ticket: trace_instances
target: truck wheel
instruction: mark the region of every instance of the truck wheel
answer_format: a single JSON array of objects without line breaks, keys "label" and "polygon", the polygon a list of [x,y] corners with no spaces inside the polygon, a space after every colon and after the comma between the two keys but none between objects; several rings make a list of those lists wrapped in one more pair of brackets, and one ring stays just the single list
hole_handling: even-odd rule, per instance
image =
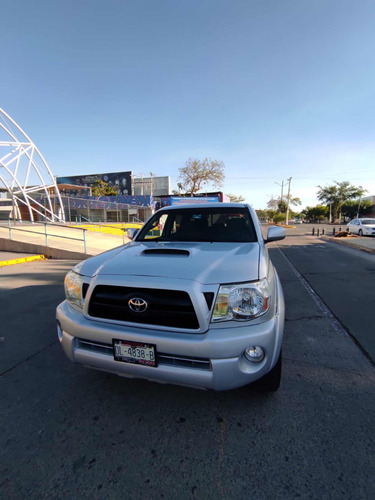
[{"label": "truck wheel", "polygon": [[282,366],[282,353],[280,350],[280,354],[278,360],[272,370],[263,377],[258,381],[256,383],[258,389],[266,392],[274,392],[278,390],[280,385],[281,380]]}]

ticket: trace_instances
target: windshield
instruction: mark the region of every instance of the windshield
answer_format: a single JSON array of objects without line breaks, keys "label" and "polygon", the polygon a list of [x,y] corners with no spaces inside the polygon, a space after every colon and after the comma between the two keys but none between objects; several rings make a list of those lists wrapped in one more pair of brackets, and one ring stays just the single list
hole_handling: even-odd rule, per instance
[{"label": "windshield", "polygon": [[156,241],[186,241],[225,242],[253,242],[257,241],[256,235],[249,211],[245,208],[213,207],[215,208],[196,208],[169,210],[157,212],[141,230],[136,239],[139,241],[151,240]]},{"label": "windshield", "polygon": [[374,225],[375,223],[375,219],[364,219],[363,221],[362,219],[362,224],[365,225]]}]

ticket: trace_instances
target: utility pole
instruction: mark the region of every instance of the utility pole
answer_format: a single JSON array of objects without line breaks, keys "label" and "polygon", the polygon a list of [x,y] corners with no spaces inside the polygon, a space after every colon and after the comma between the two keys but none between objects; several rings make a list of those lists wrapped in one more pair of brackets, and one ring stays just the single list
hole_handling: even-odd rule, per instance
[{"label": "utility pole", "polygon": [[290,195],[290,186],[292,177],[291,176],[288,180],[287,178],[288,183],[288,187],[287,204],[286,221],[286,225],[290,224],[289,223],[289,213]]},{"label": "utility pole", "polygon": [[359,218],[360,209],[361,201],[361,195],[359,198],[357,213],[357,218]]},{"label": "utility pole", "polygon": [[283,179],[281,184],[277,182],[274,183],[279,184],[277,185],[281,186],[281,195],[280,200],[282,203],[283,199],[283,190],[284,182]]}]

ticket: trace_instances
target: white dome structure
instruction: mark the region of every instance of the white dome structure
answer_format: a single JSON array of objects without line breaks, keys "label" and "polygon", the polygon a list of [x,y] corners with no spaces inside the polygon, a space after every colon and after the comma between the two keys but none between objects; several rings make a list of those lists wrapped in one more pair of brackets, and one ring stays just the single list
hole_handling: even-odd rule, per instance
[{"label": "white dome structure", "polygon": [[12,201],[12,218],[20,220],[59,222],[65,222],[64,210],[61,197],[54,177],[47,163],[38,149],[27,135],[5,111],[0,108],[0,189],[3,185]]}]

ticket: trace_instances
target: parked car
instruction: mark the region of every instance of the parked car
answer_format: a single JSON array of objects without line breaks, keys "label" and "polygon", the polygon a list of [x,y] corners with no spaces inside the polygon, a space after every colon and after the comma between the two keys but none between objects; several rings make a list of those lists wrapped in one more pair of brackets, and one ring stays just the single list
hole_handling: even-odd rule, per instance
[{"label": "parked car", "polygon": [[57,307],[57,332],[63,349],[70,360],[83,365],[127,377],[215,390],[235,389],[261,379],[260,386],[266,390],[275,391],[280,385],[285,307],[282,288],[276,271],[269,258],[266,243],[285,238],[285,230],[280,227],[270,226],[265,241],[255,212],[249,205],[229,203],[214,203],[202,205],[173,206],[161,209],[154,214],[139,231],[129,230],[129,236],[134,239],[129,243],[79,263],[65,277],[66,300]]},{"label": "parked car", "polygon": [[347,225],[347,231],[350,233],[357,234],[360,236],[375,236],[375,218],[357,218],[350,221]]},{"label": "parked car", "polygon": [[302,220],[298,219],[295,219],[293,223],[296,224],[302,224]]}]

